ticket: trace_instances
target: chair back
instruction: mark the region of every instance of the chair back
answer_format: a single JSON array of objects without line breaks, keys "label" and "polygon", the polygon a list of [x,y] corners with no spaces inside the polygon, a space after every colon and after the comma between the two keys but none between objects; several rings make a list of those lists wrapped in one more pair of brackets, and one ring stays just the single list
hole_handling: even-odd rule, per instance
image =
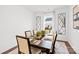
[{"label": "chair back", "polygon": [[54,40],[52,44],[52,53],[56,52],[54,51],[55,49],[55,45],[57,38],[57,33],[55,33],[53,38]]},{"label": "chair back", "polygon": [[27,54],[31,53],[30,44],[29,39],[25,37],[19,36],[17,34],[16,38],[18,47],[18,53],[21,54]]},{"label": "chair back", "polygon": [[31,31],[25,31],[25,37],[30,38],[32,35]]},{"label": "chair back", "polygon": [[54,42],[54,46],[55,48],[55,44],[57,39],[57,33],[55,35]]},{"label": "chair back", "polygon": [[33,35],[37,34],[36,33],[35,29],[34,31],[33,29]]}]

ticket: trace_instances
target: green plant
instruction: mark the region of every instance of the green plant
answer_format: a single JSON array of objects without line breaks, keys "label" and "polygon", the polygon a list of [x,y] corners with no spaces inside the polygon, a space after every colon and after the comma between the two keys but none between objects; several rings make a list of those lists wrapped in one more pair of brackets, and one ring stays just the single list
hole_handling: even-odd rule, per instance
[{"label": "green plant", "polygon": [[45,31],[43,29],[41,32],[42,37],[43,36],[45,35]]},{"label": "green plant", "polygon": [[38,31],[36,34],[36,36],[41,36],[41,37],[45,36],[45,31],[43,29],[42,31]]},{"label": "green plant", "polygon": [[36,34],[36,36],[40,36],[41,34],[41,32],[39,30]]}]

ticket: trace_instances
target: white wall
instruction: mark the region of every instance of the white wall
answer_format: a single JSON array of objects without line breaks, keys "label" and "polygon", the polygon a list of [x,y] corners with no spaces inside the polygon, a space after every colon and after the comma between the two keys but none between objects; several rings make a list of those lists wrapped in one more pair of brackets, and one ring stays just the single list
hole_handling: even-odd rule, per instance
[{"label": "white wall", "polygon": [[32,30],[33,28],[33,18],[34,18],[32,13],[22,6],[0,6],[0,53],[1,53],[5,51],[10,48],[14,47],[16,44],[16,35],[24,35],[24,31],[28,30]]},{"label": "white wall", "polygon": [[[77,29],[73,29],[73,7],[75,6],[71,6],[63,8],[59,8],[53,11],[55,11],[55,15],[56,21],[55,19],[56,25],[57,26],[57,21],[58,23],[57,17],[58,12],[59,13],[66,12],[66,37],[67,37],[66,41],[68,41],[72,47],[76,52],[77,53],[79,53],[79,30]],[[58,30],[57,28],[55,29]]]},{"label": "white wall", "polygon": [[77,29],[73,29],[73,7],[75,6],[70,6],[69,13],[69,38],[70,40],[69,41],[71,45],[76,52],[77,53],[79,53],[79,30]]},{"label": "white wall", "polygon": [[[77,53],[79,53],[79,30],[75,29],[73,29],[73,7],[75,6],[68,6],[70,7],[66,7],[61,9],[61,8],[56,10],[55,12],[57,13],[66,12],[66,35],[67,39],[66,39],[70,44],[72,47],[76,52]],[[57,18],[57,17],[56,16],[56,18]],[[57,22],[57,19],[56,20]]]}]

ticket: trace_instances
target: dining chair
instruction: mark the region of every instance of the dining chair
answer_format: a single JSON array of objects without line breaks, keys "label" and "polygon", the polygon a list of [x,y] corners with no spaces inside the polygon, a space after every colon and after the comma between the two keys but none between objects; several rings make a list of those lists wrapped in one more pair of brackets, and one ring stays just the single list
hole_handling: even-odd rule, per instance
[{"label": "dining chair", "polygon": [[53,43],[52,41],[52,49],[50,50],[53,50],[49,53],[53,53],[51,54],[55,53],[55,46],[57,38],[57,33],[55,33],[53,37],[54,41]]},{"label": "dining chair", "polygon": [[32,34],[30,30],[26,31],[25,32],[25,37],[29,38],[32,37]]},{"label": "dining chair", "polygon": [[41,50],[40,49],[31,47],[30,43],[29,38],[28,38],[21,36],[17,35],[16,37],[18,49],[18,54],[37,54],[41,53]]},{"label": "dining chair", "polygon": [[[47,39],[52,41],[52,46],[49,53],[52,54],[55,52],[55,45],[57,37],[57,33],[55,32],[51,35],[47,35],[51,37],[51,39]],[[45,50],[42,50],[42,53],[46,53],[47,50],[43,49]]]},{"label": "dining chair", "polygon": [[[32,39],[36,36],[34,34],[33,36],[31,30],[27,30],[29,31],[25,31],[25,37],[31,39]],[[39,49],[36,47],[32,46],[33,51],[35,49]],[[40,48],[39,50],[41,50]]]},{"label": "dining chair", "polygon": [[33,35],[37,34],[36,33],[34,29],[33,31]]}]

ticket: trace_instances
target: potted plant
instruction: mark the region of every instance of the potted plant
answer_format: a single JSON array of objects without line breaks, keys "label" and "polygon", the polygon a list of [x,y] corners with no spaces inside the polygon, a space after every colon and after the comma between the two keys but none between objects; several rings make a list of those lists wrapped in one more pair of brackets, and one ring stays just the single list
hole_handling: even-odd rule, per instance
[{"label": "potted plant", "polygon": [[40,36],[41,34],[41,32],[39,31],[37,31],[36,36]]},{"label": "potted plant", "polygon": [[45,35],[45,31],[43,29],[41,32],[41,36],[44,37]]},{"label": "potted plant", "polygon": [[42,36],[40,35],[42,34],[41,31],[37,31],[36,35],[36,39],[41,39]]}]

